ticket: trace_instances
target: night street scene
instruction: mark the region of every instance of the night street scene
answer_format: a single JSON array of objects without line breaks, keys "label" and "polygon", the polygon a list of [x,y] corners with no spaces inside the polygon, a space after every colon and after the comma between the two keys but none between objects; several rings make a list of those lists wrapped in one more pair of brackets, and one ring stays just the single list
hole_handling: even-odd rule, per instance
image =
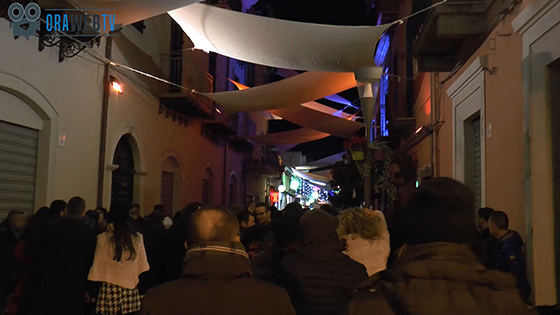
[{"label": "night street scene", "polygon": [[560,314],[560,122],[560,61],[560,0],[0,0],[0,315],[485,315]]}]

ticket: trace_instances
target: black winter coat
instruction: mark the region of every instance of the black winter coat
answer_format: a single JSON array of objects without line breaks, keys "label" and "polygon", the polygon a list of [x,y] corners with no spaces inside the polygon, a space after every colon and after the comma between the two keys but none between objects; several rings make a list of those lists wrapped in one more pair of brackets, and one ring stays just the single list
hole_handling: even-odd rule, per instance
[{"label": "black winter coat", "polygon": [[359,283],[366,280],[368,276],[365,267],[361,264],[353,260],[343,253],[343,249],[336,232],[337,222],[335,217],[321,210],[308,211],[302,218],[300,224],[302,249],[300,254],[293,254],[286,256],[282,262],[281,273],[281,284],[288,290],[293,305],[298,315],[307,314],[320,315],[343,314],[350,296]]},{"label": "black winter coat", "polygon": [[96,233],[90,230],[86,224],[81,220],[70,218],[64,218],[53,224],[45,233],[39,249],[37,260],[33,262],[31,278],[29,282],[33,287],[26,287],[26,291],[30,290],[29,294],[33,297],[31,314],[36,315],[79,315],[85,312],[85,296],[87,289],[87,277],[93,261],[96,244]]},{"label": "black winter coat", "polygon": [[241,243],[236,242],[232,243],[210,243],[204,247],[192,248],[187,252],[185,265],[182,278],[162,285],[149,290],[142,303],[142,315],[180,315],[184,314],[211,315],[219,314],[224,315],[291,315],[295,313],[285,290],[274,285],[258,280],[253,279],[248,256]]},{"label": "black winter coat", "polygon": [[531,292],[531,288],[527,279],[525,259],[523,253],[523,240],[517,231],[510,230],[497,242],[496,249],[492,265],[492,269],[501,271],[513,274],[516,278],[517,282],[517,286],[524,298],[527,300]]},{"label": "black winter coat", "polygon": [[438,242],[406,247],[401,255],[389,269],[372,276],[362,285],[361,289],[351,301],[347,315],[452,315],[468,315],[479,314],[508,315],[535,314],[519,296],[514,277],[504,273],[486,269],[478,261],[466,245]]}]

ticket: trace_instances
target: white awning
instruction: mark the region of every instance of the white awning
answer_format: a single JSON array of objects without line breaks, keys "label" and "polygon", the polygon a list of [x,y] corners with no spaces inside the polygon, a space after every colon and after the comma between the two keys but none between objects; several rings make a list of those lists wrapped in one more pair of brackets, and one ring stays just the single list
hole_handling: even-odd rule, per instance
[{"label": "white awning", "polygon": [[337,72],[316,72],[311,71],[275,82],[243,90],[212,93],[199,93],[217,102],[223,110],[229,113],[268,110],[296,106],[340,92],[356,86],[355,78],[353,73]]},{"label": "white awning", "polygon": [[329,181],[328,177],[314,174],[306,172],[301,172],[292,167],[288,167],[290,168],[292,173],[297,176],[308,180],[312,183],[318,185],[322,186],[326,186],[327,185]]},{"label": "white awning", "polygon": [[[115,16],[116,24],[128,25],[133,23],[159,15],[167,13],[169,11],[184,7],[202,1],[200,0],[115,0],[69,0],[70,3],[90,14],[109,14]],[[107,17],[107,27],[109,27],[109,17]]]},{"label": "white awning", "polygon": [[225,56],[253,63],[272,67],[302,70],[341,72],[352,72],[358,68],[376,65],[374,59],[376,44],[379,38],[392,24],[376,26],[341,26],[305,23],[257,16],[219,8],[203,4],[196,4],[168,12],[173,19],[180,25],[192,41],[197,49],[221,54]]},{"label": "white awning", "polygon": [[298,107],[290,107],[269,111],[272,113],[286,120],[304,127],[323,132],[336,136],[349,139],[361,128],[365,125],[348,119],[338,117],[333,115],[302,106]]},{"label": "white awning", "polygon": [[307,128],[298,129],[282,132],[261,135],[253,136],[248,137],[248,139],[258,144],[274,146],[283,145],[287,145],[304,143],[317,140],[328,137],[329,134],[324,133]]}]

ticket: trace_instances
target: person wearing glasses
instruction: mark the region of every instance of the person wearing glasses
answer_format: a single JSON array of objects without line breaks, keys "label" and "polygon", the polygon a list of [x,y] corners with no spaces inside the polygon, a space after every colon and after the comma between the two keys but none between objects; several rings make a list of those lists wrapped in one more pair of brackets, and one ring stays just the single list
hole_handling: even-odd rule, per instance
[{"label": "person wearing glasses", "polygon": [[254,214],[256,221],[257,224],[268,225],[271,221],[271,212],[269,208],[267,203],[258,203],[255,208]]}]

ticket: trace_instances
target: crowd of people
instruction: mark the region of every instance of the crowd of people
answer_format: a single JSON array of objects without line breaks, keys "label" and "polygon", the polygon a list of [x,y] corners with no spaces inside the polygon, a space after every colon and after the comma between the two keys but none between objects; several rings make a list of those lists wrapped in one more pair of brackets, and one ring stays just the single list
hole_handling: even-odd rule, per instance
[{"label": "crowd of people", "polygon": [[518,232],[509,229],[507,213],[487,208],[480,209],[476,218],[474,193],[464,185],[450,178],[436,178],[426,182],[415,191],[406,206],[385,215],[380,211],[358,208],[338,211],[327,203],[314,210],[304,208],[298,203],[290,203],[281,211],[264,203],[252,204],[247,208],[236,205],[230,209],[217,206],[205,206],[197,202],[189,204],[171,218],[165,215],[164,207],[158,204],[147,217],[143,217],[140,206],[119,202],[112,203],[109,211],[102,208],[86,211],[85,201],[78,196],[66,201],[57,200],[28,217],[21,211],[12,211],[0,225],[0,307],[6,315],[173,314],[277,314],[320,315],[351,314],[534,314],[529,304],[531,288],[527,280],[522,240]]}]

